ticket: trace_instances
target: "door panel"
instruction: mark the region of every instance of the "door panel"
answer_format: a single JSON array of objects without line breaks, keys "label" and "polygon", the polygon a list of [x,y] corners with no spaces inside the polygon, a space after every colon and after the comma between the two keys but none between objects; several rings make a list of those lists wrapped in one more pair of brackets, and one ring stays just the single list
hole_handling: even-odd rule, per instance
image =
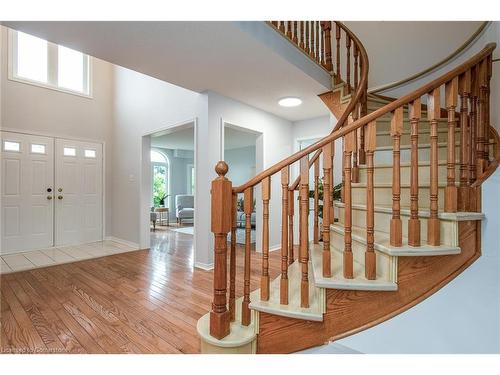
[{"label": "door panel", "polygon": [[98,241],[102,240],[102,145],[93,143],[74,141],[62,139],[56,139],[56,213],[56,246]]},{"label": "door panel", "polygon": [[7,132],[1,132],[2,177],[1,192],[2,235],[1,250],[2,254],[49,247],[53,245],[53,228],[54,208],[53,191],[48,193],[47,189],[53,189],[54,173],[54,142],[52,138]]}]

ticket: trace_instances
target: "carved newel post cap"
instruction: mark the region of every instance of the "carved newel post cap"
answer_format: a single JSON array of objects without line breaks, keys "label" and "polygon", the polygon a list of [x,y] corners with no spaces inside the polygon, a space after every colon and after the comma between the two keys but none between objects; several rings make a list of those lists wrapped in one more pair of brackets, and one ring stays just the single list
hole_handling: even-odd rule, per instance
[{"label": "carved newel post cap", "polygon": [[216,164],[215,169],[216,173],[221,177],[224,177],[228,171],[228,166],[226,162],[224,161],[220,161]]}]

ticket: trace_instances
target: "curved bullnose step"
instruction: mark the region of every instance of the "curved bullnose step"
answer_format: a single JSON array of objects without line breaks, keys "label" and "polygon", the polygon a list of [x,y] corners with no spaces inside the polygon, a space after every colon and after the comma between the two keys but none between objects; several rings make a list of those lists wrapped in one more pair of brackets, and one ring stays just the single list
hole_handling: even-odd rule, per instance
[{"label": "curved bullnose step", "polygon": [[332,277],[328,278],[322,276],[322,258],[323,246],[319,244],[310,244],[311,258],[315,284],[316,286],[328,289],[354,290],[377,291],[394,291],[398,289],[397,283],[383,278],[378,278],[375,280],[369,280],[364,277],[364,265],[359,262],[355,261],[353,269],[354,279],[344,279],[342,271],[342,254],[337,251],[331,251],[331,263]]},{"label": "curved bullnose step", "polygon": [[[388,255],[397,257],[402,256],[431,256],[454,255],[462,253],[460,247],[456,246],[440,245],[442,246],[431,246],[424,243],[419,247],[415,247],[408,245],[407,238],[403,237],[403,243],[401,247],[394,247],[389,244],[389,234],[383,232],[375,231],[374,235],[375,239],[374,246],[375,250]],[[352,227],[352,240],[362,245],[366,245],[366,231],[358,227]],[[343,237],[344,235],[344,227],[338,224],[336,224],[331,226],[331,231]]]},{"label": "curved bullnose step", "polygon": [[260,296],[260,289],[253,291],[250,295],[251,302],[249,308],[253,310],[291,318],[313,321],[323,321],[323,315],[326,311],[325,300],[325,292],[323,288],[318,288],[314,278],[313,273],[309,266],[309,308],[304,308],[300,306],[301,265],[297,260],[288,269],[289,291],[289,303],[285,305],[280,304],[280,276],[272,281],[270,287],[270,296],[268,301],[261,301]]},{"label": "curved bullnose step", "polygon": [[210,335],[209,329],[210,325],[210,312],[204,315],[197,321],[197,332],[200,338],[201,344],[201,352],[205,354],[252,354],[256,353],[256,339],[259,325],[258,320],[258,313],[251,311],[251,323],[247,326],[242,325],[240,320],[241,314],[241,306],[243,298],[236,299],[235,307],[236,307],[235,321],[230,323],[230,331],[229,335],[219,340]]}]

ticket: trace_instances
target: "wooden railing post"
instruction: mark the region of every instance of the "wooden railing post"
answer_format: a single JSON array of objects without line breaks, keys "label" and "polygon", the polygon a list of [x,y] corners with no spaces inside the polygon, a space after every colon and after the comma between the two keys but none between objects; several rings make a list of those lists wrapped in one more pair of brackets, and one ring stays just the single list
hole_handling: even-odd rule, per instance
[{"label": "wooden railing post", "polygon": [[329,193],[330,193],[330,224],[333,224],[335,220],[334,219],[335,215],[334,214],[334,185],[335,187],[334,180],[334,162],[335,146],[335,142],[331,142],[331,162],[330,175],[331,177]]},{"label": "wooden railing post", "polygon": [[320,32],[319,21],[315,21],[314,23],[316,32],[315,35],[315,57],[317,62],[320,63],[321,63],[320,47],[320,37],[321,39]]},{"label": "wooden railing post", "polygon": [[486,111],[486,94],[487,90],[486,77],[486,66],[484,62],[480,62],[479,65],[478,77],[479,85],[479,93],[477,105],[478,109],[477,123],[477,162],[476,173],[479,175],[483,173],[486,167],[486,155],[488,131],[485,125]]},{"label": "wooden railing post", "polygon": [[[319,241],[319,171],[320,167],[319,162],[319,157],[314,163],[314,213],[313,222],[314,220],[313,229],[313,243],[318,245]],[[324,205],[324,198],[323,203]],[[324,183],[323,186],[324,189]]]},{"label": "wooden railing post", "polygon": [[446,106],[448,114],[448,126],[447,149],[447,185],[445,189],[445,203],[444,212],[457,212],[457,190],[455,178],[455,165],[456,161],[455,150],[455,112],[457,104],[458,88],[458,78],[456,77],[448,82],[445,87],[446,101]]},{"label": "wooden railing post", "polygon": [[472,185],[476,178],[476,171],[477,149],[476,147],[477,143],[477,103],[479,91],[478,68],[476,65],[472,70],[471,81],[470,111],[470,120],[471,138],[470,142],[471,146],[469,150],[470,151],[469,156],[470,156],[469,163],[469,184]]},{"label": "wooden railing post", "polygon": [[211,188],[211,205],[212,209],[211,216],[211,230],[214,234],[215,238],[214,255],[214,280],[213,284],[214,294],[210,316],[210,335],[218,339],[222,339],[230,333],[230,313],[227,308],[226,292],[227,290],[227,235],[231,229],[232,219],[231,220],[232,184],[225,176],[228,170],[227,164],[220,160],[214,168],[219,177],[212,181]]},{"label": "wooden railing post", "polygon": [[288,220],[289,176],[289,166],[285,166],[281,171],[282,200],[282,214],[281,237],[281,268],[280,291],[280,304],[287,305],[288,303],[289,280],[288,279]]},{"label": "wooden railing post", "polygon": [[341,81],[341,69],[340,48],[341,30],[340,26],[336,23],[336,60],[335,58],[336,66],[336,78],[335,76],[336,82],[334,83],[339,84]]},{"label": "wooden railing post", "polygon": [[253,211],[253,187],[249,187],[244,192],[244,203],[245,225],[245,246],[244,269],[244,292],[242,306],[241,325],[248,326],[251,322],[251,316],[249,306],[250,302],[250,284],[251,250],[251,215]]},{"label": "wooden railing post", "polygon": [[309,285],[308,272],[309,250],[308,218],[309,210],[309,165],[308,156],[304,156],[300,161],[300,204],[299,209],[300,213],[299,240],[299,261],[301,265],[301,292],[300,297],[301,303],[301,307],[305,308],[309,307]]},{"label": "wooden railing post", "polygon": [[298,29],[297,27],[298,21],[293,21],[293,43],[298,44]]},{"label": "wooden railing post", "polygon": [[291,41],[292,39],[292,21],[287,21],[287,28],[286,35]]},{"label": "wooden railing post", "polygon": [[350,95],[351,91],[351,70],[350,72],[351,66],[351,40],[350,36],[346,33],[346,81],[347,91]]},{"label": "wooden railing post", "polygon": [[262,180],[262,189],[263,211],[263,222],[262,245],[262,267],[261,290],[261,300],[268,301],[269,299],[270,280],[269,273],[269,203],[271,195],[271,181],[270,177],[266,177],[266,178]]},{"label": "wooden railing post", "polygon": [[469,170],[468,161],[469,159],[468,154],[469,140],[470,142],[469,131],[469,123],[468,102],[471,82],[470,71],[470,70],[461,75],[459,79],[459,92],[461,104],[460,113],[460,126],[461,130],[460,153],[460,184],[458,190],[459,211],[467,211],[469,208],[469,180],[468,176]]},{"label": "wooden railing post", "polygon": [[376,256],[374,250],[374,154],[376,147],[376,120],[367,124],[366,139],[367,174],[367,193],[366,204],[367,202],[366,220],[367,238],[366,236],[367,245],[365,255],[365,277],[369,280],[374,280],[376,277]]},{"label": "wooden railing post", "polygon": [[235,321],[235,293],[236,263],[236,246],[237,212],[237,194],[233,192],[232,196],[231,215],[232,220],[231,231],[231,238],[230,261],[230,278],[229,285],[230,283],[229,291],[229,305],[230,317],[231,321]]},{"label": "wooden railing post", "polygon": [[293,229],[294,225],[294,190],[290,189],[289,190],[288,195],[289,193],[288,214],[288,227],[289,225],[288,233],[289,237],[288,244],[288,261],[291,265],[294,261],[294,233]]},{"label": "wooden railing post", "polygon": [[353,265],[352,242],[352,199],[351,176],[351,156],[354,149],[354,142],[355,132],[350,132],[344,136],[344,176],[345,180],[344,185],[344,212],[345,216],[344,221],[344,241],[343,264],[343,272],[344,278],[351,279],[353,278]]},{"label": "wooden railing post", "polygon": [[410,132],[411,154],[410,177],[410,217],[408,221],[408,244],[411,246],[417,247],[421,245],[421,225],[420,220],[418,217],[418,195],[419,191],[418,172],[419,167],[418,164],[418,128],[421,115],[421,99],[419,98],[409,104],[409,115],[411,128]]},{"label": "wooden railing post", "polygon": [[324,66],[329,72],[333,69],[332,59],[331,42],[331,21],[322,21],[322,26],[324,34],[324,39],[325,55]]},{"label": "wooden railing post", "polygon": [[323,164],[323,220],[322,237],[323,241],[322,264],[322,273],[324,277],[331,277],[331,264],[330,241],[330,206],[331,202],[330,189],[332,161],[332,157],[331,154],[332,148],[331,144],[327,144],[322,148]]},{"label": "wooden railing post", "polygon": [[299,35],[300,33],[299,47],[302,49],[304,49],[304,21],[299,21]]},{"label": "wooden railing post", "polygon": [[311,53],[310,42],[310,21],[305,21],[305,51],[308,55],[309,54]]},{"label": "wooden railing post", "polygon": [[279,30],[281,33],[285,34],[285,21],[280,21]]},{"label": "wooden railing post", "polygon": [[399,107],[393,112],[391,120],[391,135],[393,139],[393,166],[392,170],[393,174],[392,189],[393,200],[392,205],[392,218],[390,222],[390,245],[393,246],[398,247],[402,246],[402,224],[400,216],[400,194],[401,188],[400,145],[400,139],[403,129],[403,107]]},{"label": "wooden railing post", "polygon": [[428,114],[428,118],[430,122],[430,216],[428,220],[427,243],[432,246],[440,246],[440,224],[438,216],[438,120],[440,117],[441,106],[440,105],[440,91],[438,87],[428,94],[428,104],[427,108]]}]

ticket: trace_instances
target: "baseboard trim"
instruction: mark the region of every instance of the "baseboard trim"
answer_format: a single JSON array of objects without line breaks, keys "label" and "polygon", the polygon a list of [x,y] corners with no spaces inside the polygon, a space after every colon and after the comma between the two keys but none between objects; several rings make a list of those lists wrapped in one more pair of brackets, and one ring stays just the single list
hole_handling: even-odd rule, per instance
[{"label": "baseboard trim", "polygon": [[269,252],[273,252],[274,251],[279,250],[281,249],[281,245],[277,245],[269,248]]},{"label": "baseboard trim", "polygon": [[140,245],[137,243],[136,243],[122,239],[112,236],[107,236],[106,235],[105,240],[112,241],[125,245],[131,247],[135,249],[140,249]]},{"label": "baseboard trim", "polygon": [[209,263],[195,262],[194,267],[197,268],[207,271],[210,271],[214,269],[214,263]]}]

